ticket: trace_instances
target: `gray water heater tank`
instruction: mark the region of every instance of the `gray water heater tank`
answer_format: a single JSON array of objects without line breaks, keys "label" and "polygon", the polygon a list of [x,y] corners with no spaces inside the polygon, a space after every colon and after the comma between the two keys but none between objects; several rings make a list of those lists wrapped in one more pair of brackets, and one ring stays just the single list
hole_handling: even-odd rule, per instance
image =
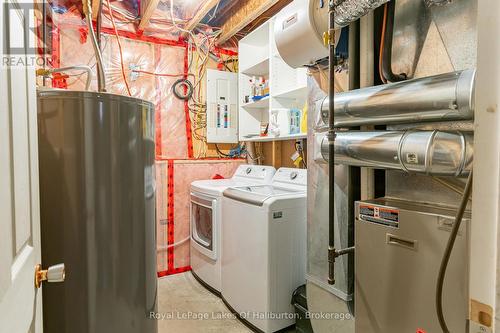
[{"label": "gray water heater tank", "polygon": [[157,301],[154,163],[155,156],[154,105],[144,100],[104,93],[57,90],[39,90],[38,95],[38,121],[42,254],[43,267],[64,262],[66,269],[66,281],[59,284],[47,284],[43,286],[43,310],[44,332],[56,333],[157,333],[157,323],[149,314],[157,311]]}]

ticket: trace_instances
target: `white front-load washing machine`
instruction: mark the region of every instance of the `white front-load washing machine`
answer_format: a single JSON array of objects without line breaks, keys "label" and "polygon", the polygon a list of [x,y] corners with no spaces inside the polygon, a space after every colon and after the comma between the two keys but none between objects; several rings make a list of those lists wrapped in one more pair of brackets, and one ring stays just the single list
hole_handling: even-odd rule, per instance
[{"label": "white front-load washing machine", "polygon": [[219,294],[221,289],[221,228],[222,218],[221,203],[223,191],[228,188],[234,186],[247,186],[270,183],[276,170],[272,166],[250,165],[240,165],[231,179],[202,180],[191,182],[190,218],[191,222],[191,246],[190,257],[192,272],[195,278],[214,293]]},{"label": "white front-load washing machine", "polygon": [[305,283],[306,263],[306,209],[307,171],[302,169],[279,168],[274,176],[271,184],[265,185],[234,187],[225,190],[222,205],[223,214],[222,237],[222,297],[227,305],[255,330],[266,332],[275,332],[294,324],[295,320],[291,299],[294,290]]}]

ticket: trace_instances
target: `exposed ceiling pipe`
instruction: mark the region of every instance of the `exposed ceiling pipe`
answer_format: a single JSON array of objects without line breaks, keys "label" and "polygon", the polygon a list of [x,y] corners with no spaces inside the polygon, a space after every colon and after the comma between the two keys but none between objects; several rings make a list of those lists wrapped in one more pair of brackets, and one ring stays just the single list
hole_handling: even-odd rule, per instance
[{"label": "exposed ceiling pipe", "polygon": [[[474,113],[474,94],[475,70],[466,70],[445,74],[359,89],[335,94],[334,107],[335,127],[346,127],[383,124],[410,123],[429,121],[460,120],[472,120]],[[321,109],[322,120],[327,125],[329,121],[329,98],[316,102],[316,107]]]},{"label": "exposed ceiling pipe", "polygon": [[[472,167],[473,155],[473,133],[467,132],[448,132],[434,130],[436,131],[359,131],[337,132],[335,143],[335,163],[356,166],[407,171],[409,173],[420,173],[435,176],[452,176],[456,177],[467,176]],[[330,145],[327,138],[323,137],[321,141],[321,154],[325,161],[329,160],[329,149]]]},{"label": "exposed ceiling pipe", "polygon": [[390,0],[345,0],[335,5],[334,12],[335,29],[338,29],[344,27],[357,20],[371,11],[384,4]]},{"label": "exposed ceiling pipe", "polygon": [[93,28],[92,19],[92,4],[91,0],[83,0],[83,10],[85,14],[87,26],[91,37],[91,40],[95,55],[97,64],[97,74],[99,82],[101,82],[100,86],[102,90],[98,91],[106,91],[106,83],[105,76],[103,68],[103,60],[101,51],[99,47],[96,35]]},{"label": "exposed ceiling pipe", "polygon": [[[101,41],[102,19],[102,7],[103,5],[102,0],[99,0],[98,13],[97,12],[96,25],[96,33],[97,45],[102,55]],[[98,91],[105,91],[106,89],[105,82],[103,79],[104,75],[98,75]],[[103,64],[98,61],[96,62],[97,68],[97,72],[100,73],[104,73],[102,66],[102,65]],[[109,8],[107,9],[110,11],[113,9]]]}]

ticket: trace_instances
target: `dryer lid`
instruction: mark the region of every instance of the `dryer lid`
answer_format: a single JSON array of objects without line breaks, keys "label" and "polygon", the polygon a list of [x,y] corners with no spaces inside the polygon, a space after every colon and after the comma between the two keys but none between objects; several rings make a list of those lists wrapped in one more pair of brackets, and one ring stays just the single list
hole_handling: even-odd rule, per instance
[{"label": "dryer lid", "polygon": [[230,198],[234,200],[254,205],[261,206],[263,205],[265,201],[271,197],[283,196],[284,195],[296,194],[305,193],[305,190],[301,191],[296,189],[284,188],[271,185],[258,185],[254,186],[246,186],[230,188],[226,189],[223,193],[224,197]]}]

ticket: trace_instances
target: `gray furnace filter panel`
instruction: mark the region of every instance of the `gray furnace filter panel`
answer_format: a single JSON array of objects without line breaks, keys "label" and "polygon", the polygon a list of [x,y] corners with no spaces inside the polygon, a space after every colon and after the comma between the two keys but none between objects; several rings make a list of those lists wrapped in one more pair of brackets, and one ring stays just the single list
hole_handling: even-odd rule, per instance
[{"label": "gray furnace filter panel", "polygon": [[154,168],[155,146],[154,137],[154,105],[143,100],[103,93],[48,90],[38,92],[39,160],[42,249],[43,268],[59,263],[66,264],[66,282],[59,284],[43,284],[44,331],[51,333],[157,333],[157,322],[148,316],[157,309],[156,257]]},{"label": "gray furnace filter panel", "polygon": [[[379,199],[370,201],[356,202],[355,242],[356,246],[355,263],[355,283],[356,333],[414,333],[420,331],[430,333],[442,332],[437,318],[435,302],[436,284],[440,264],[450,233],[454,221],[455,209],[451,209],[388,199]],[[456,333],[465,333],[468,310],[467,278],[468,274],[468,233],[471,215],[465,214],[453,251],[446,275],[443,298],[444,302],[444,312],[450,331]]]}]

